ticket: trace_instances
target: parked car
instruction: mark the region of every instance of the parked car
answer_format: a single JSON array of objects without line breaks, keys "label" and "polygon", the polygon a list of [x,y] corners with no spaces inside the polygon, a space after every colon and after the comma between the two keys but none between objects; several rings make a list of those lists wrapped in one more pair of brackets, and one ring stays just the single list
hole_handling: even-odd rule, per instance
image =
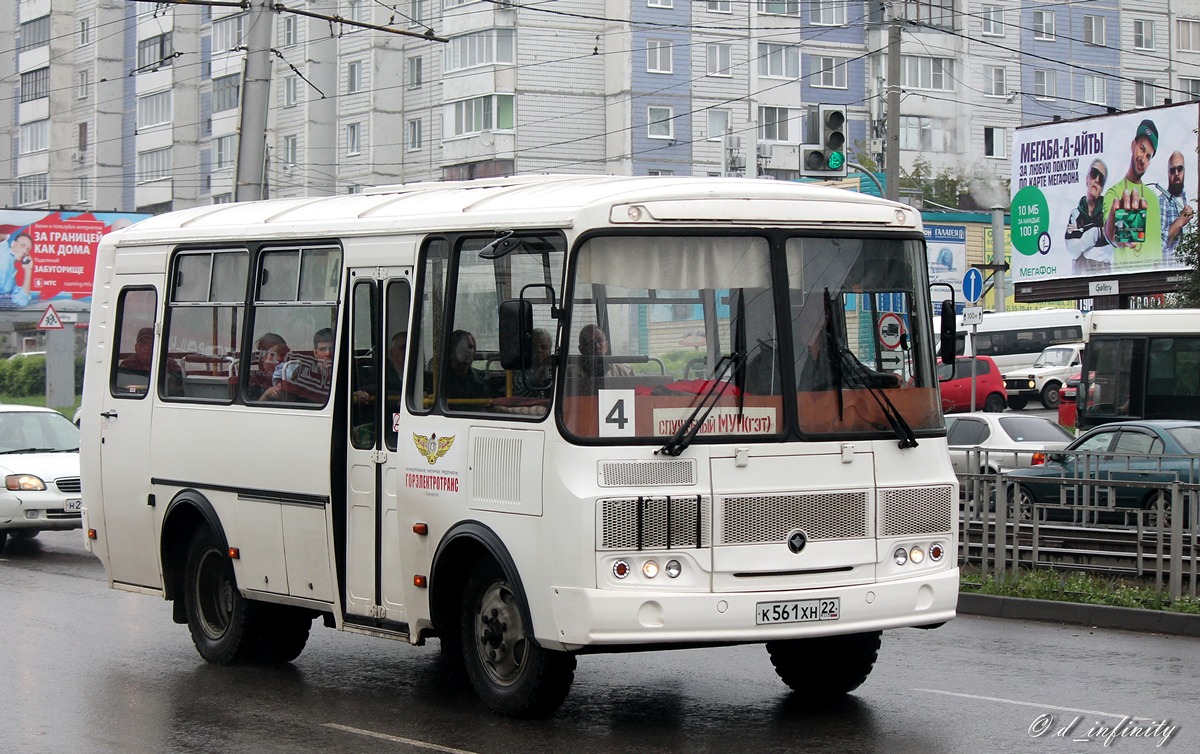
[{"label": "parked car", "polygon": [[[1080,478],[1132,482],[1200,482],[1200,422],[1187,420],[1159,420],[1114,422],[1097,427],[1080,436],[1060,453],[1050,453],[1044,465],[1015,470],[1008,474],[1010,499],[1018,499],[1024,512],[1035,502],[1055,502],[1059,500],[1062,481]],[[1150,524],[1157,524],[1157,502],[1162,495],[1169,501],[1169,492],[1160,488],[1132,485],[1115,487],[1115,505],[1118,510],[1101,518],[1123,523],[1131,510],[1151,511]],[[1074,485],[1066,483],[1066,501],[1073,504],[1087,490],[1082,486]],[[1093,486],[1092,500],[1106,499]],[[1063,511],[1050,511],[1051,517],[1055,517]],[[1084,455],[1109,453],[1113,455]]]},{"label": "parked car", "polygon": [[59,412],[44,408],[14,405],[0,405],[0,473],[4,478],[4,489],[0,490],[0,552],[7,543],[8,537],[33,538],[42,530],[76,529],[81,527],[81,510],[79,458],[79,429]]},{"label": "parked car", "polygon": [[[1006,413],[971,412],[946,417],[950,456],[955,473],[993,473],[1045,463],[1047,451],[1064,450],[1075,438],[1053,421],[1041,416]],[[973,451],[979,451],[975,456],[978,465],[971,465]]]},{"label": "parked car", "polygon": [[978,357],[958,357],[953,365],[939,363],[937,368],[943,412],[964,412],[972,410],[971,402],[972,362],[975,361],[975,407],[987,412],[1000,413],[1006,409],[1006,390],[1003,378],[996,364],[990,357],[980,356]]},{"label": "parked car", "polygon": [[1007,372],[1005,376],[1008,406],[1016,411],[1022,409],[1032,400],[1039,400],[1046,409],[1056,409],[1060,400],[1059,389],[1068,377],[1079,372],[1084,349],[1084,343],[1051,345],[1044,349],[1030,369]]}]

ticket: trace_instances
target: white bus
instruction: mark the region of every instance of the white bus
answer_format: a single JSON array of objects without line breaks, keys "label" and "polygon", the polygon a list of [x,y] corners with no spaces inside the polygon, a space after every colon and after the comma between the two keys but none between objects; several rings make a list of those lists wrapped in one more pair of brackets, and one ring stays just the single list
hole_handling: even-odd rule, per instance
[{"label": "white bus", "polygon": [[[1083,314],[1079,309],[1044,309],[1040,310],[1009,312],[988,312],[983,315],[981,324],[973,327],[964,325],[959,317],[956,351],[957,355],[978,355],[991,357],[1005,376],[1031,369],[1041,354],[1048,346],[1082,342]],[[1014,409],[1024,408],[1029,397],[1020,393],[1028,387],[1024,382],[1009,386],[1009,404]],[[976,334],[971,338],[972,328]]]},{"label": "white bus", "polygon": [[[578,653],[764,642],[780,678],[805,698],[847,694],[870,673],[884,628],[937,626],[954,617],[957,598],[956,484],[948,455],[934,369],[934,330],[919,215],[907,207],[848,192],[776,182],[732,179],[532,176],[385,188],[358,195],[218,205],[169,213],[104,237],[98,255],[83,420],[84,529],[112,587],[166,598],[205,661],[290,662],[302,652],[313,617],[339,629],[422,644],[431,636],[460,663],[483,702],[503,715],[532,716],[551,713],[568,693]],[[945,318],[943,341],[953,342],[952,316]]]}]

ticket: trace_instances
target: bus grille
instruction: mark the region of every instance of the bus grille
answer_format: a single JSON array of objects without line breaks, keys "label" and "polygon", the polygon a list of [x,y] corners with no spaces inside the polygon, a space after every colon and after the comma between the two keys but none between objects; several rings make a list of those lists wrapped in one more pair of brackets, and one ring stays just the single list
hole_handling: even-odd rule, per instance
[{"label": "bus grille", "polygon": [[57,488],[62,492],[70,494],[78,494],[81,490],[81,482],[80,477],[69,477],[65,478],[60,478],[55,481]]},{"label": "bus grille", "polygon": [[747,496],[725,498],[722,503],[724,524],[720,537],[720,544],[728,545],[785,542],[789,534],[796,529],[802,529],[810,540],[861,538],[869,535],[868,496],[866,491],[806,494]]},{"label": "bus grille", "polygon": [[881,489],[879,493],[879,536],[887,537],[948,532],[952,530],[954,509],[956,504],[954,490],[951,486],[939,487]]},{"label": "bus grille", "polygon": [[695,462],[689,459],[664,461],[617,461],[600,463],[599,485],[604,487],[627,486],[644,486],[691,485],[695,484]]},{"label": "bus grille", "polygon": [[710,499],[695,494],[694,496],[663,496],[615,499],[600,501],[601,522],[598,549],[662,549],[707,547],[711,541],[711,522]]}]

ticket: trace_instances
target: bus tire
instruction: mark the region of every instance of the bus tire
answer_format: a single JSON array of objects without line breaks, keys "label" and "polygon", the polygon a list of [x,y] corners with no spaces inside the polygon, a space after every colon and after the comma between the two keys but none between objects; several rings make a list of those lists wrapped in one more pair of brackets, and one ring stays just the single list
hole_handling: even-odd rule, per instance
[{"label": "bus tire", "polygon": [[1007,398],[1007,406],[1014,410],[1019,410],[1024,409],[1028,402],[1026,398],[1020,397],[1011,397]]},{"label": "bus tire", "polygon": [[799,700],[808,703],[824,703],[835,702],[861,685],[869,675],[877,658],[882,631],[767,642],[766,647],[776,673],[784,683],[790,687]]},{"label": "bus tire", "polygon": [[1047,409],[1056,409],[1059,405],[1061,401],[1059,394],[1061,383],[1052,380],[1045,385],[1042,390],[1040,396],[1040,403]]},{"label": "bus tire", "polygon": [[224,665],[245,660],[256,652],[259,605],[242,597],[238,590],[231,563],[216,535],[207,527],[201,527],[196,532],[189,547],[185,566],[184,595],[187,624],[197,651],[209,663]]},{"label": "bus tire", "polygon": [[8,532],[0,529],[0,554],[4,551],[7,541],[8,537]]},{"label": "bus tire", "polygon": [[523,597],[513,586],[498,564],[488,558],[475,565],[465,588],[460,633],[465,670],[478,696],[492,710],[502,715],[518,718],[542,717],[555,711],[565,698],[573,681],[576,659],[573,654],[543,649],[533,638],[524,618]]},{"label": "bus tire", "polygon": [[312,625],[313,613],[305,609],[282,605],[263,605],[255,605],[258,613],[256,626],[257,630],[252,649],[247,652],[246,658],[264,664],[282,664],[289,663],[300,655],[306,645]]},{"label": "bus tire", "polygon": [[987,397],[984,403],[983,410],[990,413],[1001,413],[1005,410],[1006,404],[1005,397],[998,393],[993,393]]}]

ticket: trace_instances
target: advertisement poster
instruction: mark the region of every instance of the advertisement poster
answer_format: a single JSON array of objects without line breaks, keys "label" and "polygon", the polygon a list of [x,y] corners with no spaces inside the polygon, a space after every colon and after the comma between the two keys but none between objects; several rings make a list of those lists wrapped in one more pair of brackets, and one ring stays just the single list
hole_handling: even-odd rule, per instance
[{"label": "advertisement poster", "polygon": [[1184,104],[1017,129],[1013,144],[1011,222],[1014,251],[1012,273],[1016,283],[1181,268],[1174,254],[1182,234],[1195,232],[1197,172],[1197,126],[1200,121],[1200,103]]},{"label": "advertisement poster", "polygon": [[97,246],[103,234],[128,226],[149,216],[145,214],[106,212],[91,213],[0,210],[0,310],[33,308],[40,311],[51,300],[57,310],[68,311],[88,308],[91,299]]},{"label": "advertisement poster", "polygon": [[[925,224],[924,229],[927,251],[930,282],[938,284],[948,284],[954,289],[954,300],[961,305],[963,301],[962,288],[963,277],[967,268],[967,245],[965,225],[951,225]],[[932,296],[936,311],[940,310],[937,304],[951,296],[943,285],[932,287]]]}]

